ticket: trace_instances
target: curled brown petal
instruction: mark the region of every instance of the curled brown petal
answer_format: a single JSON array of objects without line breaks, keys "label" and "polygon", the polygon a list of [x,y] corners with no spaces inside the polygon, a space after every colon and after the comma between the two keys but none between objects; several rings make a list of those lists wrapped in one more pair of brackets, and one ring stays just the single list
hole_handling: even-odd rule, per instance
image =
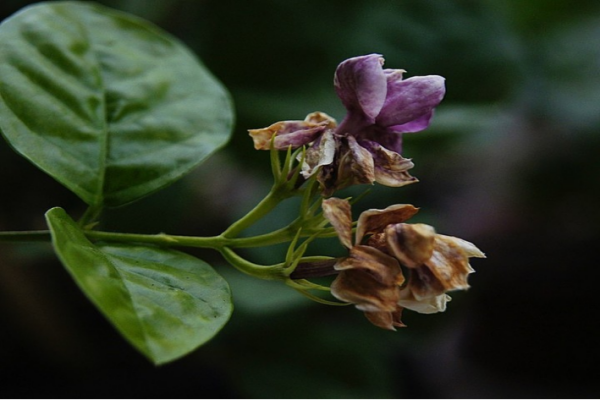
[{"label": "curled brown petal", "polygon": [[403,222],[415,215],[419,209],[409,204],[398,204],[382,209],[372,209],[362,212],[358,219],[356,235],[356,244],[361,243],[365,235],[381,232],[389,225]]},{"label": "curled brown petal", "polygon": [[330,223],[334,228],[340,239],[343,245],[349,249],[352,248],[352,224],[351,205],[346,199],[331,198],[323,200],[322,205],[323,215]]},{"label": "curled brown petal", "polygon": [[484,257],[482,252],[469,242],[454,237],[441,235],[436,234],[432,257],[425,263],[432,273],[447,291],[450,290],[467,289],[469,286],[467,282],[467,276],[474,271],[470,265],[468,259],[471,253],[478,257]]}]

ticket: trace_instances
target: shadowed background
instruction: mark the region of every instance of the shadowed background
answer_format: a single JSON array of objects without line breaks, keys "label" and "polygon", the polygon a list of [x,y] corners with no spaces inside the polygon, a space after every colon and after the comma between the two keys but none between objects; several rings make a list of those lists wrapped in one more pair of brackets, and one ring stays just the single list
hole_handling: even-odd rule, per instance
[{"label": "shadowed background", "polygon": [[[440,233],[461,237],[478,245],[489,258],[471,260],[477,273],[470,276],[471,290],[455,294],[445,314],[421,315],[406,310],[403,320],[409,327],[394,333],[376,329],[353,307],[335,308],[316,304],[280,284],[249,279],[227,267],[213,251],[189,251],[214,265],[231,284],[236,308],[230,322],[215,339],[185,358],[157,369],[127,345],[78,290],[46,244],[0,244],[0,397],[264,397],[268,398],[499,397],[597,397],[598,316],[596,295],[598,227],[600,223],[600,3],[592,0],[574,2],[565,0],[421,1],[348,0],[288,2],[269,0],[240,1],[108,0],[100,3],[149,19],[190,46],[231,92],[236,106],[237,127],[230,145],[176,184],[133,205],[105,212],[103,229],[129,232],[216,235],[255,204],[270,188],[268,153],[254,151],[246,130],[288,119],[303,119],[308,112],[324,111],[341,121],[345,112],[332,87],[336,64],[349,57],[373,53],[384,54],[387,68],[406,68],[406,76],[436,74],[446,77],[447,93],[428,131],[405,135],[404,156],[413,159],[420,183],[399,189],[375,186],[354,210],[412,202],[422,210],[412,221],[433,224]],[[75,217],[85,209],[77,198],[1,143],[0,148],[0,230],[45,229],[43,213],[53,206],[62,206]],[[257,232],[272,229],[293,218],[297,204],[291,200],[255,228]],[[285,249],[277,246],[244,253],[257,263],[279,263]],[[315,254],[342,255],[344,250],[333,239],[311,247]],[[4,0],[0,5],[2,20],[31,1]],[[361,194],[365,187],[345,191],[349,195]]]}]

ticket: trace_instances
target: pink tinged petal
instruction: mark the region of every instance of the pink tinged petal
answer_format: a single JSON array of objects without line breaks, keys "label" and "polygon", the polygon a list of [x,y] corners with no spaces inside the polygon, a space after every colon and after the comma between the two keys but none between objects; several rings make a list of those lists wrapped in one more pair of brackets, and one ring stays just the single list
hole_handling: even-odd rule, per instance
[{"label": "pink tinged petal", "polygon": [[436,75],[419,76],[400,81],[392,81],[388,82],[387,97],[383,106],[377,118],[377,124],[384,127],[396,126],[406,124],[422,117],[430,113],[441,101],[445,93],[444,78]]},{"label": "pink tinged petal", "polygon": [[382,69],[383,59],[378,53],[369,55],[351,58],[343,62],[337,67],[334,78],[334,86],[339,97],[346,108],[350,112],[358,112],[363,114],[373,123],[379,113],[386,99],[387,87],[387,79]]},{"label": "pink tinged petal", "polygon": [[427,262],[433,256],[436,235],[433,227],[423,224],[409,224],[399,223],[401,224],[388,225],[385,232],[388,248],[391,254],[399,260],[401,264],[411,268],[418,268]]},{"label": "pink tinged petal", "polygon": [[356,244],[360,244],[365,236],[366,235],[383,232],[386,227],[391,224],[397,224],[405,221],[409,219],[417,213],[419,209],[409,204],[399,204],[390,206],[382,210],[380,209],[372,209],[362,212],[357,222],[356,239]]},{"label": "pink tinged petal", "polygon": [[447,294],[443,294],[426,298],[416,299],[409,287],[408,287],[401,290],[400,295],[400,299],[398,303],[400,306],[423,314],[430,314],[440,312],[445,312],[447,304],[451,299]]},{"label": "pink tinged petal", "polygon": [[349,249],[352,248],[352,219],[350,203],[346,199],[332,198],[323,200],[322,204],[323,216],[327,219],[334,228],[340,239],[343,245]]}]

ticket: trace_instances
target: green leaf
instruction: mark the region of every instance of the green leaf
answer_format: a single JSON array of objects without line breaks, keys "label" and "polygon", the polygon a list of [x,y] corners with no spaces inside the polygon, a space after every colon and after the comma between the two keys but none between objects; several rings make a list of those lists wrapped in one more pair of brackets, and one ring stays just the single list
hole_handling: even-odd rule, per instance
[{"label": "green leaf", "polygon": [[75,222],[60,207],[47,211],[46,218],[51,231],[54,248],[60,259],[81,289],[131,344],[156,364],[162,364],[183,356],[209,340],[226,324],[232,312],[232,303],[228,283],[206,263],[189,255],[169,249],[123,244],[92,244]]},{"label": "green leaf", "polygon": [[0,24],[0,129],[14,149],[75,193],[88,204],[95,207],[123,205],[168,185],[188,172],[227,142],[231,133],[233,118],[232,106],[228,93],[185,46],[153,25],[138,18],[91,3],[74,1],[44,3],[26,8]]}]

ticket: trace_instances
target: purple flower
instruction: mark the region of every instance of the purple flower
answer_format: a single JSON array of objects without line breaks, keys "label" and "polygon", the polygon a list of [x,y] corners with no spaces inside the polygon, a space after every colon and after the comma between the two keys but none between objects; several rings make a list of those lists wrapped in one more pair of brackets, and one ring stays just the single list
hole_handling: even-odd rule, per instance
[{"label": "purple flower", "polygon": [[[307,178],[315,173],[323,188],[323,194],[328,197],[336,190],[355,184],[377,182],[387,186],[398,187],[417,181],[407,171],[414,166],[411,161],[402,157],[402,134],[424,130],[429,124],[435,108],[441,101],[445,93],[444,78],[437,76],[418,76],[403,80],[404,70],[383,69],[383,59],[378,53],[348,59],[340,64],[335,72],[334,83],[337,94],[347,110],[347,115],[338,126],[332,118],[315,118],[310,114],[305,121],[282,121],[267,128],[250,131],[257,148],[269,148],[271,143],[267,139],[275,135],[275,148],[282,149],[310,144],[307,150],[302,173]],[[260,137],[261,143],[256,143]]]},{"label": "purple flower", "polygon": [[436,75],[414,77],[403,80],[404,70],[382,69],[383,59],[378,53],[345,60],[339,65],[335,74],[334,83],[336,91],[348,113],[336,130],[341,136],[354,136],[359,142],[370,141],[377,143],[394,152],[401,153],[401,143],[402,133],[421,131],[428,127],[435,107],[440,103],[445,93],[444,78]]}]

